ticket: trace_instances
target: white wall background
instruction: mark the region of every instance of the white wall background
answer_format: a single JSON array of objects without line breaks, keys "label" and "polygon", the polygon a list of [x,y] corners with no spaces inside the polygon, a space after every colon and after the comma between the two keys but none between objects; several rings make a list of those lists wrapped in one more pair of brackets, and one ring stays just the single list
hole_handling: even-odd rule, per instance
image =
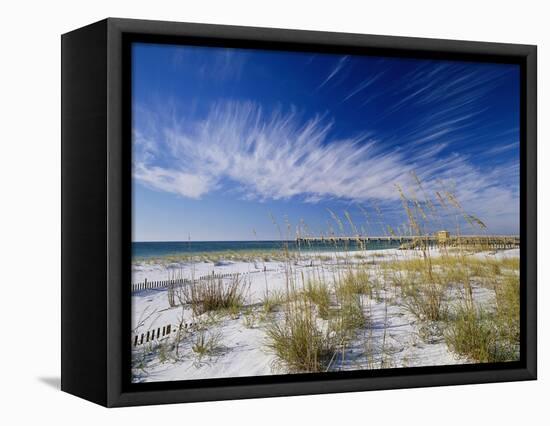
[{"label": "white wall background", "polygon": [[258,26],[537,44],[539,50],[539,242],[550,242],[548,183],[550,179],[550,150],[548,145],[550,104],[547,81],[550,74],[548,14],[543,1],[440,1],[323,1],[275,0],[268,1],[222,0],[168,1],[162,0],[6,1],[1,4],[0,97],[0,263],[2,270],[0,277],[0,390],[2,394],[0,420],[3,424],[44,423],[95,425],[132,423],[139,424],[262,424],[308,425],[313,424],[443,424],[447,425],[502,424],[542,424],[548,413],[549,374],[548,367],[550,300],[548,258],[549,250],[539,243],[539,381],[531,382],[239,401],[107,410],[58,391],[60,368],[60,34],[108,16]]}]

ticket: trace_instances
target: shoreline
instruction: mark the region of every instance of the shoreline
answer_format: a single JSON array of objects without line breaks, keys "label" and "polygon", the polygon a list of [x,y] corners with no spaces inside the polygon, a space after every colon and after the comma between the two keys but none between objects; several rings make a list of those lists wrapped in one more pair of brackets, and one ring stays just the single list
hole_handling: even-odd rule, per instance
[{"label": "shoreline", "polygon": [[344,248],[342,247],[320,247],[298,248],[292,247],[287,250],[283,247],[264,249],[255,249],[219,250],[171,253],[160,255],[141,256],[137,255],[132,255],[132,263],[163,263],[168,261],[177,262],[194,262],[206,260],[249,260],[271,258],[279,259],[289,255],[293,256],[316,256],[338,252],[356,253],[359,252],[373,252],[399,249],[399,244],[394,244],[393,246],[379,247],[365,249],[353,247]]},{"label": "shoreline", "polygon": [[[132,259],[132,283],[141,282],[146,278],[150,281],[170,280],[175,272],[183,278],[189,279],[207,274],[239,273],[263,271],[264,267],[268,270],[272,270],[275,265],[280,266],[288,261],[288,257],[278,252],[279,256],[267,259],[259,255],[249,259],[233,259],[230,254],[215,260],[204,259],[182,258],[175,259],[169,256],[152,260]],[[340,250],[332,251],[313,251],[303,252],[291,257],[293,262],[302,262],[302,266],[318,266],[322,263],[343,261],[351,263],[372,262],[394,260],[406,260],[416,258],[422,258],[422,252],[414,249],[403,250],[394,248],[387,249],[344,251]],[[482,257],[493,252],[497,258],[519,256],[519,249],[509,249],[505,250],[478,252],[464,252],[471,256]],[[429,250],[430,256],[441,257],[441,249],[433,248]]]},{"label": "shoreline", "polygon": [[[132,259],[132,282],[142,282],[145,278],[149,280],[167,280],[174,271],[183,272],[182,278],[191,278],[193,269],[196,276],[205,275],[211,273],[241,273],[262,270],[265,265],[268,269],[272,269],[274,264],[280,265],[289,259],[284,253],[268,253],[264,252],[248,259],[234,259],[230,253],[214,261],[207,259],[180,258],[176,259],[169,256],[160,259],[150,260]],[[364,259],[396,256],[406,251],[389,248],[391,249],[346,251],[311,251],[292,254],[291,260],[301,262],[320,262],[347,258]]]}]

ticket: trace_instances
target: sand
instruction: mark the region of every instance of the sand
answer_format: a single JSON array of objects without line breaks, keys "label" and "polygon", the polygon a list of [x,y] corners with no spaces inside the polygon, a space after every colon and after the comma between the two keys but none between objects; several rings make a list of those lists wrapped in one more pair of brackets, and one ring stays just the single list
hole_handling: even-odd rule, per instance
[{"label": "sand", "polygon": [[[153,263],[144,261],[133,265],[132,282],[168,280],[176,271],[183,279],[212,274],[240,273],[248,287],[244,312],[217,316],[208,327],[206,336],[216,336],[216,348],[211,354],[199,357],[191,348],[198,335],[195,331],[183,333],[176,362],[171,353],[166,360],[159,352],[158,343],[138,345],[133,352],[134,360],[133,381],[140,382],[252,376],[288,373],[266,346],[265,322],[261,317],[261,302],[266,294],[286,290],[288,274],[294,275],[298,281],[313,274],[323,274],[328,281],[343,264],[367,262],[372,274],[376,274],[376,265],[389,260],[414,258],[421,255],[419,251],[390,249],[384,250],[346,253],[342,252],[322,253],[322,259],[310,253],[289,264],[277,261],[198,263]],[[404,308],[389,291],[381,290],[375,297],[361,296],[368,324],[365,328],[357,331],[357,335],[342,353],[338,353],[330,366],[331,371],[351,370],[373,368],[390,368],[463,364],[470,361],[450,351],[440,333],[428,329]],[[168,302],[167,289],[138,291],[132,295],[132,345],[135,337],[171,325],[172,339],[176,335],[174,331],[180,322],[187,323],[192,331],[194,319],[190,308],[178,306],[171,308]],[[493,290],[473,285],[474,298],[478,303],[490,304],[494,298]],[[518,257],[518,249],[475,254],[482,258]],[[272,319],[279,320],[283,317],[283,312],[274,312]],[[439,256],[438,250],[432,250],[431,256]]]}]

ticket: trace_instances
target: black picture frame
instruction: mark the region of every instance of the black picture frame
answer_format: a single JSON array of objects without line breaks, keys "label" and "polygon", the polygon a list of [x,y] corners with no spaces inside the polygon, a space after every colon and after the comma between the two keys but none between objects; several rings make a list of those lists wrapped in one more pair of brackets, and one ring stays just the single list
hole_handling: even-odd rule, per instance
[{"label": "black picture frame", "polygon": [[[536,162],[537,102],[537,46],[525,45],[428,39],[183,23],[110,18],[62,35],[62,382],[62,390],[108,407],[200,401],[451,385],[536,379],[537,237]],[[509,363],[407,368],[366,371],[132,384],[130,380],[129,298],[130,288],[131,231],[130,60],[129,44],[135,41],[252,48],[313,51],[392,56],[518,63],[521,68],[520,182],[521,360]]]}]

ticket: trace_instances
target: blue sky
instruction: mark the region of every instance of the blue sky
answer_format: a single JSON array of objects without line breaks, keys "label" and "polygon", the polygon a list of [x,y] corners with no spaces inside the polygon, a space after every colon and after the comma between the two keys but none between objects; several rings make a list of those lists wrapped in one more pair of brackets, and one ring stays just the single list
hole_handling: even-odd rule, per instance
[{"label": "blue sky", "polygon": [[[230,240],[278,239],[281,234],[273,219],[281,226],[283,237],[293,237],[298,227],[303,234],[354,233],[344,216],[347,211],[359,232],[377,236],[387,234],[387,224],[396,230],[407,221],[397,184],[409,198],[417,198],[427,212],[429,203],[435,208],[423,225],[426,233],[443,227],[453,231],[459,222],[462,233],[480,233],[463,220],[464,213],[476,215],[486,224],[488,233],[514,234],[519,232],[519,67],[515,65],[252,50],[145,44],[133,45],[133,241]],[[436,194],[453,193],[464,210],[457,215],[448,203],[438,204]],[[343,219],[344,229],[339,229],[330,212]],[[414,174],[423,182],[419,189]]]}]

